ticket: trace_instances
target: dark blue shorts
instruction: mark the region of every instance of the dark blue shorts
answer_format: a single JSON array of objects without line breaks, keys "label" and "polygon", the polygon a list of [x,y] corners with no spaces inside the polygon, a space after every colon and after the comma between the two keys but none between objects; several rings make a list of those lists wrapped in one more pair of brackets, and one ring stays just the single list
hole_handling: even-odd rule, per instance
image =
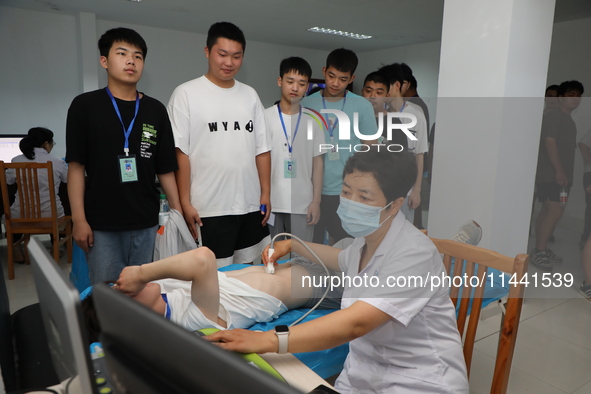
[{"label": "dark blue shorts", "polygon": [[[549,182],[545,183],[540,183],[536,184],[538,200],[542,203],[546,201],[560,202],[560,192],[563,187],[555,182]],[[570,185],[566,187],[567,194],[571,193],[570,192]]]}]

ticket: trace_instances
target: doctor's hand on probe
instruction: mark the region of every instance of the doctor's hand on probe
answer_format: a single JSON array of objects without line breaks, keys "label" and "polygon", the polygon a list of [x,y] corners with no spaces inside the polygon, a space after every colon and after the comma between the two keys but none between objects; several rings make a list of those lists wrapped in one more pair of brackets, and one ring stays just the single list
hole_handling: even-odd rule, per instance
[{"label": "doctor's hand on probe", "polygon": [[274,242],[274,252],[269,258],[268,253],[270,245],[266,246],[261,255],[262,264],[266,265],[270,261],[275,265],[277,265],[277,260],[291,252],[291,239],[287,240],[283,240]]}]

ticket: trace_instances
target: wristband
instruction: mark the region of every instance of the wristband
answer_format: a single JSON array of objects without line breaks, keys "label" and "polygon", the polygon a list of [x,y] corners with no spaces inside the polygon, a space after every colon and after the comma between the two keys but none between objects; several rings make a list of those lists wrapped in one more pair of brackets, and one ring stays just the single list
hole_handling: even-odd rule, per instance
[{"label": "wristband", "polygon": [[288,352],[288,347],[289,327],[286,325],[278,325],[277,327],[276,325],[274,332],[278,339],[278,354],[284,354]]}]

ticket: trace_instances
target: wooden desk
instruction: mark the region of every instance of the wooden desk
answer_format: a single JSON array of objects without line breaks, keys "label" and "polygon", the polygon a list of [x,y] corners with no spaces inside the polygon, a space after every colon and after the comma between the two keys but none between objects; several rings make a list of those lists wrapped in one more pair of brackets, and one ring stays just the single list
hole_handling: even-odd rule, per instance
[{"label": "wooden desk", "polygon": [[[280,354],[271,353],[260,355],[281,374],[290,386],[300,390],[305,394],[322,384],[331,388],[334,388],[294,356],[291,354]],[[69,388],[69,394],[87,394],[81,392],[77,379],[72,382]],[[65,389],[67,380],[60,384],[49,388],[60,394],[66,393]],[[34,391],[29,394],[44,394],[45,392]]]},{"label": "wooden desk", "polygon": [[331,388],[333,387],[294,356],[291,354],[285,354],[267,353],[260,356],[267,361],[271,365],[282,375],[289,385],[302,391],[307,393],[322,384]]}]

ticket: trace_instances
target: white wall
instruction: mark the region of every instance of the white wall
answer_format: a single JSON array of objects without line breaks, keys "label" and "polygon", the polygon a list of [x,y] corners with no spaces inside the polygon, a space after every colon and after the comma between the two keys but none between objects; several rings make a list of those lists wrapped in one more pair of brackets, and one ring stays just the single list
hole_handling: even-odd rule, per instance
[{"label": "white wall", "polygon": [[431,124],[435,118],[437,90],[438,90],[439,59],[441,41],[433,42],[399,47],[383,50],[363,52],[358,54],[360,62],[357,72],[356,71],[357,78],[354,84],[354,89],[359,95],[361,90],[364,78],[371,72],[375,71],[382,66],[396,62],[401,63],[406,63],[413,69],[413,74],[417,80],[419,94],[427,104],[429,108]]},{"label": "white wall", "polygon": [[360,79],[358,86],[359,90],[366,75],[382,66],[395,62],[406,63],[411,67],[419,85],[418,91],[421,96],[430,97],[436,97],[438,85],[439,57],[441,41],[432,42],[414,45],[397,47],[383,50],[371,51],[359,53],[360,63],[357,74]]},{"label": "white wall", "polygon": [[[560,83],[566,80],[576,79],[583,83],[587,91],[584,96],[591,96],[591,74],[590,70],[591,60],[591,18],[577,20],[554,24],[548,70],[547,85]],[[437,96],[441,41],[401,47],[383,50],[359,53],[360,65],[356,73],[358,79],[354,89],[359,92],[364,78],[369,72],[374,71],[382,65],[394,62],[405,62],[412,68],[419,85],[419,93],[428,104],[432,123],[435,119],[436,103],[433,98]],[[581,226],[582,216],[585,208],[584,193],[582,186],[582,173],[583,166],[581,154],[577,151],[575,159],[575,182],[573,186],[563,221],[569,221],[576,230]],[[591,127],[591,99],[584,99],[579,109],[572,113],[578,127],[578,141]]]},{"label": "white wall", "polygon": [[[76,17],[5,7],[0,7],[0,50],[3,55],[0,64],[0,120],[0,133],[24,133],[33,126],[45,126],[54,131],[57,144],[53,153],[60,157],[65,156],[65,125],[68,107],[73,98],[82,92],[79,65],[79,52],[76,39]],[[206,35],[135,25],[125,25],[138,31],[148,43],[148,54],[144,73],[138,87],[142,91],[166,104],[174,88],[181,83],[203,75],[207,70],[207,63],[204,54]],[[264,105],[269,106],[281,97],[276,82],[279,72],[279,63],[284,57],[301,56],[309,61],[313,69],[313,77],[321,78],[321,72],[327,53],[323,51],[248,41],[248,36],[244,63],[236,78],[254,87],[258,92]],[[97,40],[104,31],[122,25],[116,22],[96,20]],[[99,87],[106,86],[106,72],[99,66],[97,78]],[[100,55],[95,50],[96,63]]]},{"label": "white wall", "polygon": [[[166,104],[175,87],[184,82],[207,73],[207,60],[204,54],[206,35],[150,27],[138,25],[124,25],[137,31],[146,41],[148,45],[148,53],[144,72],[138,88]],[[312,65],[314,77],[319,77],[327,52],[303,48],[284,46],[248,41],[248,36],[244,61],[241,69],[235,78],[254,87],[257,91],[264,105],[269,106],[279,99],[279,90],[276,84],[276,80],[279,75],[279,62],[284,58],[291,56],[302,56]],[[97,20],[97,38],[108,29],[121,26],[118,22]],[[105,86],[107,82],[106,73],[101,67],[99,71],[99,86]]]},{"label": "white wall", "polygon": [[572,21],[559,23],[554,24],[552,43],[547,83],[549,84],[558,84],[566,80],[579,80],[586,88],[587,92],[586,97],[591,90],[591,74],[590,70],[591,60],[591,52],[589,49],[591,46],[591,18]]},{"label": "white wall", "polygon": [[[65,122],[68,108],[72,99],[83,90],[80,77],[80,52],[76,40],[76,17],[0,6],[0,49],[4,55],[0,67],[0,117],[3,121],[0,127],[0,133],[22,133],[35,126],[45,126],[54,131],[57,144],[53,152],[62,158],[65,154]],[[208,67],[203,51],[206,35],[135,25],[125,25],[138,31],[145,39],[149,47],[144,74],[138,88],[166,104],[175,87],[181,83],[204,74]],[[290,56],[302,56],[310,62],[313,70],[313,78],[322,78],[321,71],[328,53],[324,51],[247,41],[245,60],[237,78],[255,88],[265,106],[271,105],[279,96],[276,81],[280,59]],[[426,98],[436,96],[438,68],[439,42],[435,42],[380,51],[359,53],[360,63],[357,73],[358,79],[354,85],[358,93],[365,76],[383,64],[398,61],[409,62],[419,81],[419,93]],[[97,39],[107,29],[120,26],[121,23],[97,19],[96,24]],[[97,85],[101,87],[106,85],[106,72],[98,66]],[[98,64],[98,50],[94,50],[95,56]]]},{"label": "white wall", "polygon": [[[465,220],[474,219],[485,229],[480,245],[513,256],[527,250],[531,205],[538,154],[543,105],[542,95],[544,90],[548,64],[555,4],[554,0],[487,0],[477,3],[470,0],[446,0],[444,10],[438,95],[455,98],[438,101],[438,108],[430,210],[428,227],[430,235],[440,238],[450,236]],[[531,99],[515,98],[537,96]]]},{"label": "white wall", "polygon": [[[34,126],[45,126],[55,131],[57,144],[54,153],[61,157],[65,154],[65,122],[67,110],[72,99],[81,92],[78,64],[78,49],[76,43],[76,17],[0,6],[0,50],[2,54],[0,65],[0,133],[21,133]],[[178,84],[204,74],[207,66],[203,51],[206,36],[197,34],[136,25],[128,25],[143,35],[149,46],[145,72],[139,86],[142,91],[166,103],[172,91]],[[360,62],[354,91],[359,92],[365,75],[382,65],[394,62],[405,62],[412,67],[419,84],[419,93],[430,105],[431,119],[435,119],[435,100],[429,98],[437,97],[440,45],[440,41],[428,43],[359,53]],[[591,74],[588,70],[591,63],[591,18],[555,24],[549,65],[548,84],[570,79],[579,79],[591,92]],[[278,90],[275,84],[280,59],[289,56],[302,56],[312,63],[314,78],[322,78],[321,71],[327,52],[248,41],[244,66],[236,78],[256,88],[264,105],[268,106],[278,99]],[[580,217],[584,207],[582,187],[576,181],[565,216]],[[579,124],[579,137],[589,129],[591,111],[583,109],[585,102],[573,116]],[[97,37],[109,28],[119,26],[117,22],[97,20]],[[575,180],[580,179],[582,165],[581,156],[577,154]],[[98,87],[106,84],[105,71],[98,68]]]},{"label": "white wall", "polygon": [[75,19],[68,16],[0,7],[0,51],[2,58],[0,62],[0,133],[26,133],[30,127],[45,126],[54,131],[57,144],[54,151],[59,157],[63,157],[65,150],[64,132],[67,109],[72,99],[78,92],[78,63],[76,49]]}]

